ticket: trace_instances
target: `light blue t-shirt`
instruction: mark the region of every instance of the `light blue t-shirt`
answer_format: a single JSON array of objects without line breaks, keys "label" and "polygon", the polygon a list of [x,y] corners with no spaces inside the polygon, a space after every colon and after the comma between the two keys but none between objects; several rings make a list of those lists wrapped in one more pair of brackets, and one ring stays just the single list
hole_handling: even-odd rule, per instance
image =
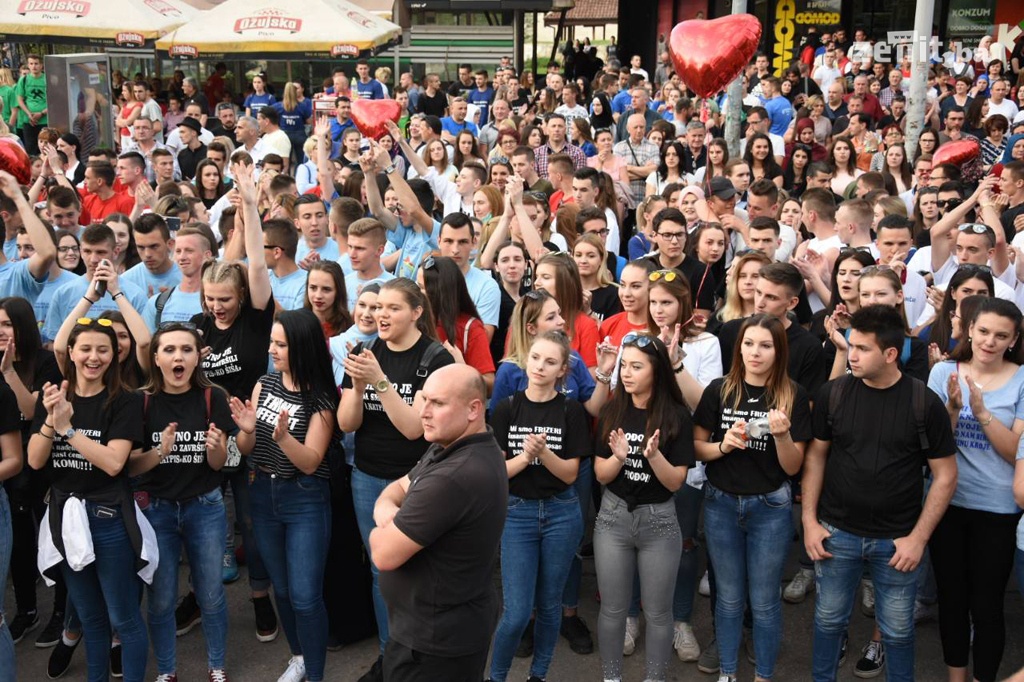
[{"label": "light blue t-shirt", "polygon": [[315,249],[311,249],[304,239],[300,237],[296,251],[296,255],[295,259],[296,263],[300,262],[309,254],[311,250],[314,250],[320,255],[321,260],[332,260],[337,261],[341,255],[337,243],[332,239],[328,239],[324,245]]},{"label": "light blue t-shirt", "polygon": [[[329,348],[332,359],[332,368],[336,386],[341,392],[344,375],[344,367],[343,363],[348,354],[348,344],[352,343],[354,345],[359,342],[366,344],[377,337],[376,333],[370,334],[365,334],[359,331],[358,327],[354,325],[343,333],[329,339]],[[343,432],[342,439],[346,460],[350,466],[354,465],[355,441],[355,432]]]},{"label": "light blue t-shirt", "polygon": [[[83,276],[66,284],[55,291],[50,303],[50,308],[41,334],[45,340],[53,340],[64,321],[84,295],[92,283]],[[145,293],[129,281],[120,281],[120,287],[133,307],[138,311],[144,311],[147,300]],[[87,313],[87,317],[96,318],[103,312],[118,309],[117,302],[113,301],[109,292],[106,292],[103,297],[93,304]]]},{"label": "light blue t-shirt", "polygon": [[[193,316],[202,312],[200,292],[184,292],[176,288],[166,300],[160,319],[161,324],[171,322],[189,322]],[[143,318],[151,332],[155,332],[157,326],[156,321],[156,302],[160,294],[156,294],[149,298],[142,313]]]},{"label": "light blue t-shirt", "polygon": [[144,263],[140,262],[121,275],[121,281],[128,281],[145,293],[147,297],[160,293],[161,288],[169,289],[178,285],[181,281],[182,275],[180,270],[175,263],[171,263],[171,268],[162,274],[155,274],[146,267]]},{"label": "light blue t-shirt", "polygon": [[303,306],[308,272],[299,268],[294,272],[280,278],[271,270],[269,275],[273,296],[284,310],[295,310]]},{"label": "light blue t-shirt", "polygon": [[456,122],[449,116],[441,119],[442,129],[455,137],[464,130],[470,131],[475,137],[479,137],[479,131],[476,125],[468,120],[464,120],[462,124]]},{"label": "light blue t-shirt", "polygon": [[[1017,531],[1017,549],[1024,552],[1024,516],[1022,516],[1018,524]],[[1021,438],[1018,445],[1018,449],[1016,457],[1016,461],[1024,460],[1024,438]]]},{"label": "light blue t-shirt", "polygon": [[[959,381],[964,402],[953,434],[956,442],[957,486],[950,504],[963,508],[1001,514],[1010,514],[1019,511],[1011,491],[1015,467],[996,453],[969,405],[969,389],[961,374]],[[995,390],[982,390],[985,406],[992,416],[1007,428],[1011,428],[1015,419],[1024,419],[1024,367],[1019,367],[1011,379]],[[957,362],[947,361],[936,364],[931,370],[928,385],[945,403],[948,399],[948,379],[957,368]]]},{"label": "light blue t-shirt", "polygon": [[[570,356],[569,371],[557,388],[568,397],[582,403],[587,402],[592,396],[595,389],[595,381],[588,371],[585,363],[577,351],[572,350]],[[489,406],[492,413],[498,403],[519,391],[526,389],[529,381],[526,370],[509,361],[503,361],[498,364]]]},{"label": "light blue t-shirt", "polygon": [[429,234],[424,231],[417,230],[412,227],[399,224],[393,231],[389,232],[388,238],[402,253],[395,272],[397,276],[409,278],[415,281],[417,271],[428,253],[438,248],[437,238],[440,228],[440,221],[434,220]]},{"label": "light blue t-shirt", "polygon": [[498,326],[500,318],[501,295],[497,282],[486,272],[478,268],[471,267],[465,276],[467,287],[471,298],[476,306],[481,322],[486,325]]},{"label": "light blue t-shirt", "polygon": [[342,269],[344,275],[350,275],[353,271],[349,254],[347,252],[342,254],[337,260],[338,263]]},{"label": "light blue t-shirt", "polygon": [[793,118],[793,110],[792,105],[785,97],[777,96],[768,100],[764,100],[764,107],[768,113],[771,121],[769,132],[781,136],[785,134],[789,125]]},{"label": "light blue t-shirt", "polygon": [[3,247],[4,256],[10,261],[14,261],[18,260],[18,253],[17,240],[16,239],[5,240]]},{"label": "light blue t-shirt", "polygon": [[62,286],[69,282],[80,278],[81,276],[67,270],[61,269],[57,278],[51,281],[45,283],[42,291],[36,299],[33,306],[38,326],[42,328],[47,317],[48,312],[53,294]]},{"label": "light blue t-shirt", "polygon": [[359,277],[359,273],[353,272],[345,277],[346,294],[348,301],[348,307],[350,312],[354,311],[359,296],[363,288],[367,285],[375,282],[382,283],[395,278],[394,274],[382,270],[382,274],[378,277],[367,280],[364,280]]},{"label": "light blue t-shirt", "polygon": [[0,266],[0,297],[21,297],[26,299],[32,305],[44,289],[49,273],[44,273],[42,280],[37,280],[28,269],[30,261],[26,260],[7,262]]}]

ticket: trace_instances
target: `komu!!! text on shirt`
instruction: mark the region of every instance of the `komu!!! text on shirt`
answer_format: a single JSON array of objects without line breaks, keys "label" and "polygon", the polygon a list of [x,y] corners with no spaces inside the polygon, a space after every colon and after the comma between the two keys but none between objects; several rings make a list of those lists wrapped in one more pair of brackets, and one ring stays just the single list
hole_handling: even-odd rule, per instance
[{"label": "komu!!! text on shirt", "polygon": [[279,414],[282,410],[287,411],[289,416],[288,425],[289,431],[293,430],[297,427],[298,420],[295,415],[301,407],[301,405],[290,403],[277,396],[267,395],[261,396],[261,400],[256,412],[257,419],[276,427]]}]

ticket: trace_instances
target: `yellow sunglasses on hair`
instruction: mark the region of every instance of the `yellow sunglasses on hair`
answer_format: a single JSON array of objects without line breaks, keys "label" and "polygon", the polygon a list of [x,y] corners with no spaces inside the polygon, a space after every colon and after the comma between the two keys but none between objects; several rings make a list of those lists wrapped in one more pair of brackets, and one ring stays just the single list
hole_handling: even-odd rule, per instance
[{"label": "yellow sunglasses on hair", "polygon": [[76,324],[86,326],[92,325],[94,323],[100,326],[107,327],[112,327],[113,323],[110,319],[94,319],[86,317],[76,319]]},{"label": "yellow sunglasses on hair", "polygon": [[678,272],[674,270],[659,270],[651,273],[649,276],[649,282],[655,282],[663,278],[667,282],[672,282],[679,276]]}]

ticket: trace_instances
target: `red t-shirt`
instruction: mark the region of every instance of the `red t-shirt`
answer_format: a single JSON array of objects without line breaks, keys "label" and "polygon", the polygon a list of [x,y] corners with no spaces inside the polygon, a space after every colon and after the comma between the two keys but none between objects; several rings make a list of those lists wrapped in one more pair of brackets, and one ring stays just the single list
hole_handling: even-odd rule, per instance
[{"label": "red t-shirt", "polygon": [[574,331],[571,340],[571,347],[579,353],[588,368],[597,367],[597,352],[596,347],[600,340],[597,324],[593,319],[581,312],[575,320]]},{"label": "red t-shirt", "polygon": [[96,194],[83,193],[81,198],[83,207],[82,216],[86,224],[100,222],[110,214],[119,212],[130,215],[134,207],[134,198],[126,192],[115,192],[108,200],[104,201]]},{"label": "red t-shirt", "polygon": [[646,332],[648,330],[646,322],[640,325],[634,325],[628,321],[628,313],[621,312],[604,320],[600,328],[600,335],[603,340],[606,336],[610,339],[610,343],[616,346],[620,346],[624,336],[631,331],[642,331]]},{"label": "red t-shirt", "polygon": [[452,340],[448,338],[441,323],[437,325],[437,333],[441,342],[450,342],[462,353],[466,364],[473,367],[482,374],[495,373],[495,367],[493,358],[490,352],[490,342],[487,337],[485,328],[480,320],[465,314],[460,314],[456,321],[455,327],[456,339]]}]

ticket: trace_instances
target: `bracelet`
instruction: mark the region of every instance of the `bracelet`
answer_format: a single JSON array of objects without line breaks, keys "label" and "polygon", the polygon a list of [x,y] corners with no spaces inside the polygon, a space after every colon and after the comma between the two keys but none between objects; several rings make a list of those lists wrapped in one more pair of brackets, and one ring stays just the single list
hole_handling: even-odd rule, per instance
[{"label": "bracelet", "polygon": [[53,441],[55,437],[55,433],[54,435],[48,435],[44,433],[40,430],[38,434],[43,436],[43,437]]},{"label": "bracelet", "polygon": [[684,364],[682,361],[675,367],[673,367],[673,372],[676,374],[680,374],[684,369]]},{"label": "bracelet", "polygon": [[990,411],[990,415],[989,418],[985,421],[978,420],[979,424],[983,427],[985,427],[991,424],[994,418],[994,416]]},{"label": "bracelet", "polygon": [[119,292],[111,296],[112,300],[116,301],[119,297],[124,297],[125,295],[124,291],[119,291]]},{"label": "bracelet", "polygon": [[82,298],[87,301],[91,304],[93,305],[98,301],[94,301],[91,299],[89,299],[87,295],[83,295]]},{"label": "bracelet", "polygon": [[611,375],[602,373],[599,369],[595,371],[595,377],[597,381],[603,384],[610,384],[611,379]]},{"label": "bracelet", "polygon": [[724,455],[727,454],[723,449],[723,445],[724,441],[720,441],[718,444],[718,448],[720,453]]}]

